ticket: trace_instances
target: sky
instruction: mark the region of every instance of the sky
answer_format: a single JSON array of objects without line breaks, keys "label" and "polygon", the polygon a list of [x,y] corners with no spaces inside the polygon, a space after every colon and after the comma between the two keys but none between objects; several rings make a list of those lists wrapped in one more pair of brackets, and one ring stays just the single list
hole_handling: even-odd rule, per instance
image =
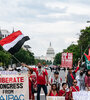
[{"label": "sky", "polygon": [[52,45],[53,49],[54,47],[55,53],[62,52],[64,48],[65,49],[71,44],[73,43],[76,44],[80,34],[80,30],[83,29],[85,29],[85,27],[90,25],[90,23],[87,23],[88,20],[90,20],[90,0],[0,0],[0,28],[3,29],[7,29],[10,33],[11,31],[12,33],[13,27],[15,31],[20,30],[21,30],[24,35],[28,35],[30,38],[31,39],[24,44],[26,44],[30,45],[31,49],[35,56],[47,55],[46,54],[47,48],[48,48],[51,41]]}]

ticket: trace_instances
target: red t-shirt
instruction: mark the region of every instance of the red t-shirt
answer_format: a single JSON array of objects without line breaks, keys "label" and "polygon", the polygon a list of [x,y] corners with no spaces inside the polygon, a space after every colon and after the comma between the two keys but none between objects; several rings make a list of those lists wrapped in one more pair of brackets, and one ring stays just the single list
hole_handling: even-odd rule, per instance
[{"label": "red t-shirt", "polygon": [[79,87],[77,86],[75,87],[71,86],[72,90],[72,92],[76,92],[79,91]]},{"label": "red t-shirt", "polygon": [[31,97],[34,98],[34,94],[32,94],[31,85],[32,87],[32,81],[30,80],[34,80],[32,79],[36,76],[35,75],[31,75],[28,77],[29,81],[29,99],[31,99]]},{"label": "red t-shirt", "polygon": [[52,91],[50,94],[50,96],[58,96],[58,93],[57,93],[54,95]]},{"label": "red t-shirt", "polygon": [[42,73],[40,75],[38,69],[37,68],[33,68],[33,71],[35,71],[37,78],[37,84],[44,85],[46,84],[46,81],[45,76],[49,74],[47,72],[46,69],[43,69]]},{"label": "red t-shirt", "polygon": [[63,96],[64,93],[65,95],[65,91],[64,90],[60,90],[59,92],[59,96]]}]

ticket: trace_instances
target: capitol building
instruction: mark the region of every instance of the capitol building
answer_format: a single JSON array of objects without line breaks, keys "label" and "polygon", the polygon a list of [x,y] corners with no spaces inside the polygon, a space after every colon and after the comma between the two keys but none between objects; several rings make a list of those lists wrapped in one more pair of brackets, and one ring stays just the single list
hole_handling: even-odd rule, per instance
[{"label": "capitol building", "polygon": [[44,55],[37,57],[34,58],[42,60],[51,61],[53,63],[55,57],[55,53],[53,47],[52,49],[51,41],[50,44],[46,52],[46,56],[42,56]]}]

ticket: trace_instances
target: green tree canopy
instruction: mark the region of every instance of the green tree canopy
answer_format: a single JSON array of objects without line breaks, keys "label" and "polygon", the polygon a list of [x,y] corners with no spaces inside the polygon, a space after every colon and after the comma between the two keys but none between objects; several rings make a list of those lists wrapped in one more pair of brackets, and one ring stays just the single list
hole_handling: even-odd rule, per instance
[{"label": "green tree canopy", "polygon": [[54,60],[54,64],[57,65],[61,64],[61,53],[57,53]]},{"label": "green tree canopy", "polygon": [[14,56],[21,62],[23,62],[27,64],[31,64],[30,65],[35,63],[34,56],[34,54],[29,51],[27,51],[21,48],[19,51],[20,52],[17,52]]},{"label": "green tree canopy", "polygon": [[79,37],[78,44],[81,49],[82,46],[82,50],[83,54],[86,48],[87,48],[90,43],[90,27],[85,27],[87,28],[83,29],[80,31],[81,33]]}]

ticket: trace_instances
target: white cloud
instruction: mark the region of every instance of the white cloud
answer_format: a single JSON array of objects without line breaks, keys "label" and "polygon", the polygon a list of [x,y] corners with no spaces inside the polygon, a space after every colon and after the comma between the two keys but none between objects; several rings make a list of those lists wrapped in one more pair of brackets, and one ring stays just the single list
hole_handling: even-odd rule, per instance
[{"label": "white cloud", "polygon": [[[65,9],[66,8],[67,9],[66,12],[63,13],[67,15],[72,14],[85,15],[90,15],[90,9],[89,11],[90,7],[90,6],[85,4],[78,3],[74,3],[66,2],[67,3],[63,2],[65,3],[61,2],[50,2],[46,4],[46,7],[53,9]],[[59,15],[59,14],[58,13],[58,15]]]},{"label": "white cloud", "polygon": [[[87,26],[86,22],[83,22],[84,20],[82,16],[84,15],[86,16],[90,16],[90,12],[89,9],[90,9],[89,5],[78,3],[79,2],[75,3],[65,2],[61,1],[57,2],[53,0],[45,0],[44,2],[40,2],[43,0],[10,0],[0,0],[0,27],[3,29],[8,29],[11,33],[14,26],[15,30],[21,30],[25,35],[29,35],[31,39],[30,41],[29,41],[25,43],[28,44],[32,47],[32,51],[36,54],[34,55],[45,55],[50,42],[52,42],[52,46],[54,47],[56,53],[61,51],[69,46],[73,41],[76,42],[78,37],[75,35],[80,32],[81,29],[85,28],[85,26]],[[85,16],[85,21],[89,20],[86,17]],[[78,21],[78,20],[82,18],[82,22]],[[34,7],[32,5],[33,3]],[[37,8],[34,8],[35,7]],[[74,16],[75,15],[77,16]]]}]

